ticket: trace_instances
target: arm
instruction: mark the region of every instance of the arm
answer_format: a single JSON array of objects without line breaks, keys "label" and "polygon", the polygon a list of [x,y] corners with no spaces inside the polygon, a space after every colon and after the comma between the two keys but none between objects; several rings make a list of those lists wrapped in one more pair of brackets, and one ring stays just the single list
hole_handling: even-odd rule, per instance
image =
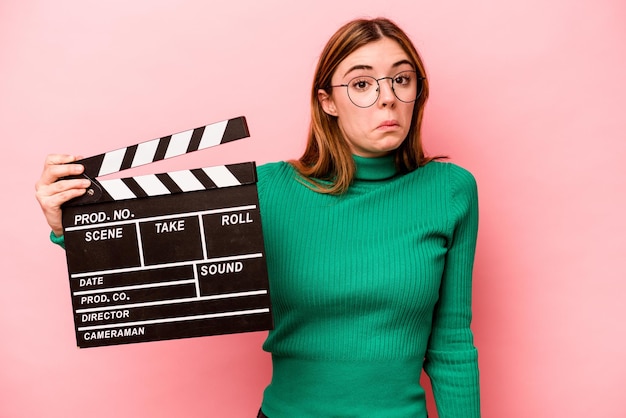
[{"label": "arm", "polygon": [[438,411],[440,418],[450,418],[454,417],[475,418],[480,417],[480,399],[477,351],[473,342],[473,335],[470,327],[472,316],[472,274],[478,226],[478,210],[476,184],[472,174],[452,164],[449,169],[451,190],[449,213],[451,235],[440,289],[440,297],[434,312],[433,325],[425,360],[424,368],[430,377]]},{"label": "arm", "polygon": [[66,164],[76,161],[81,158],[76,156],[57,154],[51,154],[46,157],[43,171],[35,186],[36,191],[35,196],[52,231],[51,237],[60,238],[63,234],[62,219],[61,217],[62,213],[61,205],[71,199],[84,194],[87,188],[90,184],[89,180],[83,179],[59,180],[60,178],[72,175],[77,175],[82,173],[84,169],[82,165],[78,164]]}]

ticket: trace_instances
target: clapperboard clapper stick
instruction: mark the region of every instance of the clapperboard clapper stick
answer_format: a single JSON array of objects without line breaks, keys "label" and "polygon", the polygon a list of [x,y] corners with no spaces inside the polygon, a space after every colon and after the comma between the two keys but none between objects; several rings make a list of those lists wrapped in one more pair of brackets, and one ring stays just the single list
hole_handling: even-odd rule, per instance
[{"label": "clapperboard clapper stick", "polygon": [[86,158],[77,162],[85,166],[84,176],[93,183],[84,195],[63,205],[63,225],[77,344],[80,348],[266,330],[273,326],[256,180],[256,163],[250,162],[107,180],[97,180],[101,176],[248,137],[249,133],[244,117],[238,117]]}]

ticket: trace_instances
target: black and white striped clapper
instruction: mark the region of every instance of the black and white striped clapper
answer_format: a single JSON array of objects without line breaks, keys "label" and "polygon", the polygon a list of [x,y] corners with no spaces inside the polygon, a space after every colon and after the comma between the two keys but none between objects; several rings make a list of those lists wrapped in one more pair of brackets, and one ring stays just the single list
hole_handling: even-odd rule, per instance
[{"label": "black and white striped clapper", "polygon": [[255,162],[250,162],[99,181],[97,177],[218,145],[249,136],[245,117],[238,117],[87,158],[79,161],[86,168],[82,176],[92,181],[91,186],[84,195],[63,205],[63,226],[77,343],[79,347],[90,347],[265,330],[272,328],[272,316],[258,197]]}]

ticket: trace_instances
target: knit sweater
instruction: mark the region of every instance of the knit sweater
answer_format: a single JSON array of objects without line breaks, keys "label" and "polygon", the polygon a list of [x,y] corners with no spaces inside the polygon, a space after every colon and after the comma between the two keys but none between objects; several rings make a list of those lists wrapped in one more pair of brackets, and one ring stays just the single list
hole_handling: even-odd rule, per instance
[{"label": "knit sweater", "polygon": [[419,382],[422,368],[429,374],[440,418],[474,418],[480,416],[477,355],[470,326],[471,318],[472,272],[478,223],[476,182],[469,172],[451,163],[432,162],[408,174],[397,176],[392,157],[367,159],[355,157],[357,165],[356,179],[347,192],[339,196],[317,193],[301,183],[291,165],[281,162],[259,166],[259,195],[275,324],[263,347],[272,354],[273,377],[264,393],[263,412],[270,418],[368,417],[389,418],[426,417],[425,394]]},{"label": "knit sweater", "polygon": [[[265,390],[262,409],[269,418],[325,418],[329,417],[426,418],[425,394],[420,382],[422,368],[429,374],[440,418],[480,418],[477,354],[471,330],[471,280],[478,222],[476,182],[469,172],[451,163],[432,162],[408,174],[397,175],[392,157],[367,159],[354,156],[357,168],[355,181],[345,194],[339,196],[316,193],[304,185],[290,164],[282,162],[258,166],[258,187],[275,327],[269,334],[263,348],[272,354],[273,373],[271,383]],[[51,236],[54,242],[63,245],[63,238]]]}]

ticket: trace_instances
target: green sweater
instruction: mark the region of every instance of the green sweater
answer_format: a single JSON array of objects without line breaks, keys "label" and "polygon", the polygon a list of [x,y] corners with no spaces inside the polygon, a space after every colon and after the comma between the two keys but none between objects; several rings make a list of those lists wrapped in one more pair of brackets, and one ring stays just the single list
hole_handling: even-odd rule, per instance
[{"label": "green sweater", "polygon": [[419,384],[422,367],[430,377],[440,418],[472,418],[480,416],[477,355],[470,326],[471,319],[472,273],[478,222],[476,182],[469,172],[453,164],[433,162],[406,175],[396,175],[392,157],[370,159],[355,157],[357,165],[356,179],[345,195],[337,196],[316,193],[301,183],[291,165],[281,162],[259,166],[259,195],[275,324],[263,347],[272,354],[273,378],[265,391],[262,409],[269,418],[303,418],[350,417],[401,418],[427,416],[424,391]]},{"label": "green sweater", "polygon": [[[480,416],[477,355],[471,330],[471,280],[477,229],[477,197],[475,180],[470,173],[453,164],[432,162],[407,175],[397,175],[391,157],[369,159],[354,157],[357,164],[356,180],[345,195],[335,196],[313,192],[299,181],[293,167],[285,162],[266,164],[258,168],[258,186],[275,325],[263,347],[272,354],[273,378],[264,395],[262,410],[270,418],[324,418],[333,417],[402,418],[427,416],[424,392],[419,383],[422,367],[430,377],[440,418],[475,418]],[[63,245],[63,237],[52,240]]]}]

